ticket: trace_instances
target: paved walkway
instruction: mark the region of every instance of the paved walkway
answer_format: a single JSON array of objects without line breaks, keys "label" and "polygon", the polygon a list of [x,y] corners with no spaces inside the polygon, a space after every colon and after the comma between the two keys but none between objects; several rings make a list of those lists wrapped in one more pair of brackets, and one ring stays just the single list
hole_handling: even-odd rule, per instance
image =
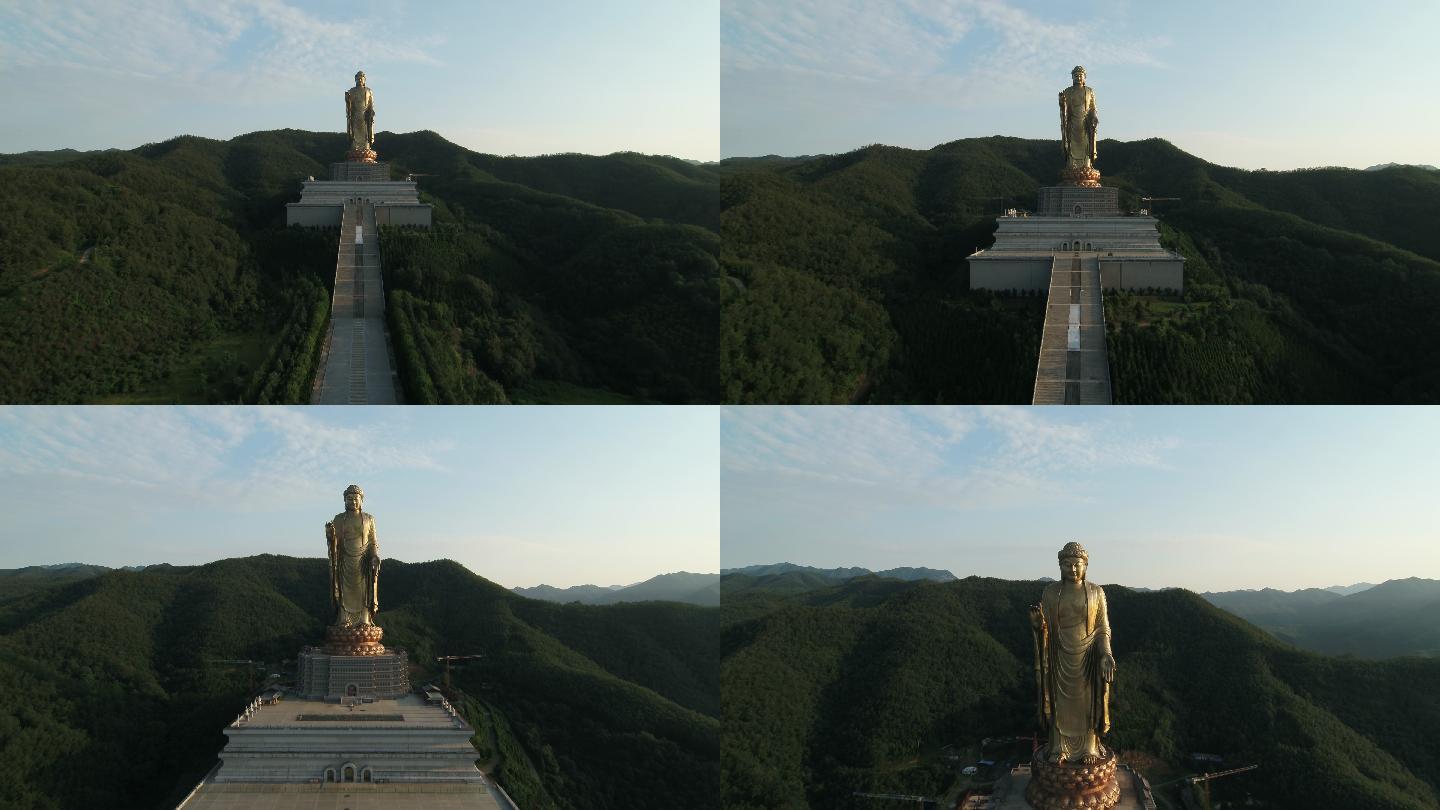
[{"label": "paved walkway", "polygon": [[1054,258],[1032,404],[1111,404],[1112,400],[1106,347],[1098,253],[1074,253]]},{"label": "paved walkway", "polygon": [[387,345],[384,297],[377,232],[372,204],[361,201],[350,201],[345,204],[340,232],[330,328],[328,334],[322,380],[314,402],[321,404],[393,404],[397,402],[396,381]]}]

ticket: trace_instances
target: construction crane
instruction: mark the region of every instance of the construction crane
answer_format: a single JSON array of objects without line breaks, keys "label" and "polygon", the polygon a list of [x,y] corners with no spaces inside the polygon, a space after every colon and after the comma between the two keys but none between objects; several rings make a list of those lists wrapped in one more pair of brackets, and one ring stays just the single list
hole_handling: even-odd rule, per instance
[{"label": "construction crane", "polygon": [[[1150,203],[1162,201],[1178,201],[1182,198],[1164,197],[1140,197],[1142,203]],[[1153,206],[1147,206],[1148,210],[1153,211]]]},{"label": "construction crane", "polygon": [[234,666],[243,665],[248,665],[249,685],[249,691],[254,692],[254,677],[256,669],[264,665],[263,661],[228,659],[207,659],[206,663],[230,665]]},{"label": "construction crane", "polygon": [[471,654],[469,655],[457,655],[437,656],[436,661],[445,663],[445,671],[444,682],[447,693],[451,687],[451,677],[450,672],[452,662],[460,662],[473,660],[484,658],[484,654]]},{"label": "construction crane", "polygon": [[994,197],[971,197],[966,199],[974,201],[998,201],[1000,204],[999,209],[999,213],[1003,215],[1004,211],[1004,203],[1011,197],[992,196]]},{"label": "construction crane", "polygon": [[1257,769],[1259,765],[1255,764],[1213,773],[1204,773],[1200,775],[1191,777],[1188,780],[1192,786],[1198,786],[1202,788],[1204,795],[1204,806],[1208,808],[1211,806],[1210,789],[1209,785],[1212,780],[1222,777],[1247,772]]},{"label": "construction crane", "polygon": [[1210,807],[1210,794],[1209,785],[1212,780],[1257,769],[1260,765],[1256,764],[1212,773],[1204,773],[1173,779],[1166,782],[1153,785],[1152,790],[1182,782],[1188,782],[1191,786],[1200,788],[1203,792],[1204,805],[1206,808]]},{"label": "construction crane", "polygon": [[882,793],[876,793],[854,792],[851,796],[863,798],[872,798],[884,800],[897,801],[923,805],[927,803],[934,804],[938,804],[940,800],[936,798],[923,796]]}]

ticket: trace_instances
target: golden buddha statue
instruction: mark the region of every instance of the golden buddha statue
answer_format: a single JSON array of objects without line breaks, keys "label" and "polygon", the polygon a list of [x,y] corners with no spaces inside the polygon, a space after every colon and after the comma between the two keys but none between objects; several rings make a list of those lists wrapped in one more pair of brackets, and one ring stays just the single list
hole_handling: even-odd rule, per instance
[{"label": "golden buddha statue", "polygon": [[378,609],[378,575],[381,565],[373,517],[362,510],[364,494],[360,487],[352,484],[344,492],[346,510],[324,525],[329,555],[333,621],[326,637],[338,654],[374,654],[380,652],[366,643],[378,643],[381,629],[374,625],[374,616]]},{"label": "golden buddha statue", "polygon": [[1032,806],[1044,810],[1071,808],[1102,810],[1118,803],[1120,790],[1115,778],[1116,756],[1099,738],[1110,729],[1109,698],[1116,667],[1110,641],[1111,635],[1104,589],[1085,580],[1089,554],[1079,543],[1070,542],[1058,553],[1062,581],[1046,584],[1039,603],[1029,608],[1034,640],[1040,726],[1046,738],[1043,746],[1036,751],[1026,797]]},{"label": "golden buddha statue", "polygon": [[1068,185],[1099,187],[1100,173],[1093,166],[1092,162],[1097,156],[1096,146],[1097,140],[1098,116],[1093,89],[1085,85],[1086,72],[1083,66],[1076,66],[1072,71],[1072,86],[1059,92],[1059,101],[1061,120],[1062,150],[1067,162],[1061,174],[1063,182]]},{"label": "golden buddha statue", "polygon": [[373,93],[366,85],[365,73],[361,71],[355,74],[356,85],[344,93],[347,122],[347,132],[350,144],[346,159],[364,162],[375,162],[377,155],[372,148],[374,140],[374,116]]}]

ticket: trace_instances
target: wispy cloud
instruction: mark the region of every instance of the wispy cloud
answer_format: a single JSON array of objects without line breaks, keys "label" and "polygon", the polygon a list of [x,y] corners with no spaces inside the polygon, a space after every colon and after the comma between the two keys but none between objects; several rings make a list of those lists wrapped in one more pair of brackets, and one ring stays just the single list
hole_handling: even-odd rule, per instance
[{"label": "wispy cloud", "polygon": [[298,410],[275,408],[13,408],[0,411],[0,480],[49,478],[70,485],[103,487],[122,492],[150,492],[172,499],[214,503],[258,497],[270,502],[289,503],[334,488],[334,475],[362,475],[393,470],[438,469],[447,445],[437,441],[417,442],[389,423],[352,427],[329,424]]},{"label": "wispy cloud", "polygon": [[1123,422],[1102,420],[1075,421],[1032,408],[831,408],[727,408],[722,419],[722,466],[727,479],[738,487],[784,493],[783,497],[802,498],[817,506],[860,512],[906,504],[945,509],[1004,508],[1084,499],[1083,487],[1072,486],[1082,475],[1102,470],[1137,468],[1165,469],[1167,455],[1181,444],[1171,436],[1134,435]]},{"label": "wispy cloud", "polygon": [[230,94],[260,93],[273,94],[317,82],[333,83],[334,73],[352,70],[361,62],[369,64],[402,62],[435,63],[427,48],[438,40],[414,41],[387,36],[383,21],[358,15],[328,20],[282,0],[126,0],[87,4],[31,1],[0,7],[0,71],[27,69],[78,71],[93,76],[96,82],[158,81],[175,88],[216,90]]},{"label": "wispy cloud", "polygon": [[1077,62],[1090,66],[1161,65],[1158,55],[1165,38],[1121,36],[1106,20],[1092,19],[1076,23],[1048,20],[999,0],[904,0],[894,3],[870,3],[859,0],[791,0],[782,4],[761,0],[724,0],[722,7],[722,70],[732,80],[777,83],[811,83],[816,93],[842,90],[855,101],[889,100],[889,104],[922,99],[960,107],[1055,83]]}]

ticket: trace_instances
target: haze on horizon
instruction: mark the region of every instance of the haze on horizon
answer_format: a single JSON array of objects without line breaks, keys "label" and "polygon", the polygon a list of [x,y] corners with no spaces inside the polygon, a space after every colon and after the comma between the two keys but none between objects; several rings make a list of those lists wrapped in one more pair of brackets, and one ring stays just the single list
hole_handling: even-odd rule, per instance
[{"label": "haze on horizon", "polygon": [[365,489],[364,510],[374,515],[382,558],[414,562],[448,558],[505,587],[633,584],[661,573],[718,571],[719,471],[716,406],[522,408],[372,407],[13,407],[0,409],[0,569],[76,562],[116,567],[162,563],[193,565],[265,553],[302,557],[325,557],[324,523],[344,509],[342,491],[353,482]]},{"label": "haze on horizon", "polygon": [[[1390,163],[1440,165],[1440,107],[1430,102],[1440,60],[1431,38],[1440,25],[1440,5],[1426,0],[1389,0],[1321,8],[1301,0],[1266,2],[1159,3],[1131,0],[1057,4],[1048,0],[903,0],[893,3],[817,0],[721,0],[721,152],[724,157],[843,153],[874,143],[924,150],[956,139],[999,135],[1059,141],[1057,92],[1070,83],[1070,68],[1083,64],[1096,91],[1101,138],[1131,141],[1159,137],[1208,162],[1254,170],[1336,166],[1362,168]],[[1103,149],[1096,167],[1105,172]]]},{"label": "haze on horizon", "polygon": [[0,153],[130,148],[187,134],[223,140],[251,132],[287,128],[333,133],[344,130],[342,95],[362,69],[375,93],[377,131],[406,132],[429,130],[473,151],[505,155],[634,151],[711,162],[719,156],[719,42],[717,1],[613,0],[604,4],[559,0],[526,3],[382,0],[113,0],[57,3],[21,0],[0,5]]},{"label": "haze on horizon", "polygon": [[858,566],[877,571],[910,565],[1013,580],[1059,578],[1056,553],[1068,540],[1080,541],[1091,554],[1090,577],[1097,582],[1149,588],[1182,587],[1198,592],[1266,588],[1291,590],[1418,577],[1440,580],[1440,523],[1433,518],[1433,493],[1440,484],[1440,412],[1432,408],[1346,407],[971,407],[803,408],[750,406],[723,409],[721,418],[722,568],[783,562],[826,568]]}]

